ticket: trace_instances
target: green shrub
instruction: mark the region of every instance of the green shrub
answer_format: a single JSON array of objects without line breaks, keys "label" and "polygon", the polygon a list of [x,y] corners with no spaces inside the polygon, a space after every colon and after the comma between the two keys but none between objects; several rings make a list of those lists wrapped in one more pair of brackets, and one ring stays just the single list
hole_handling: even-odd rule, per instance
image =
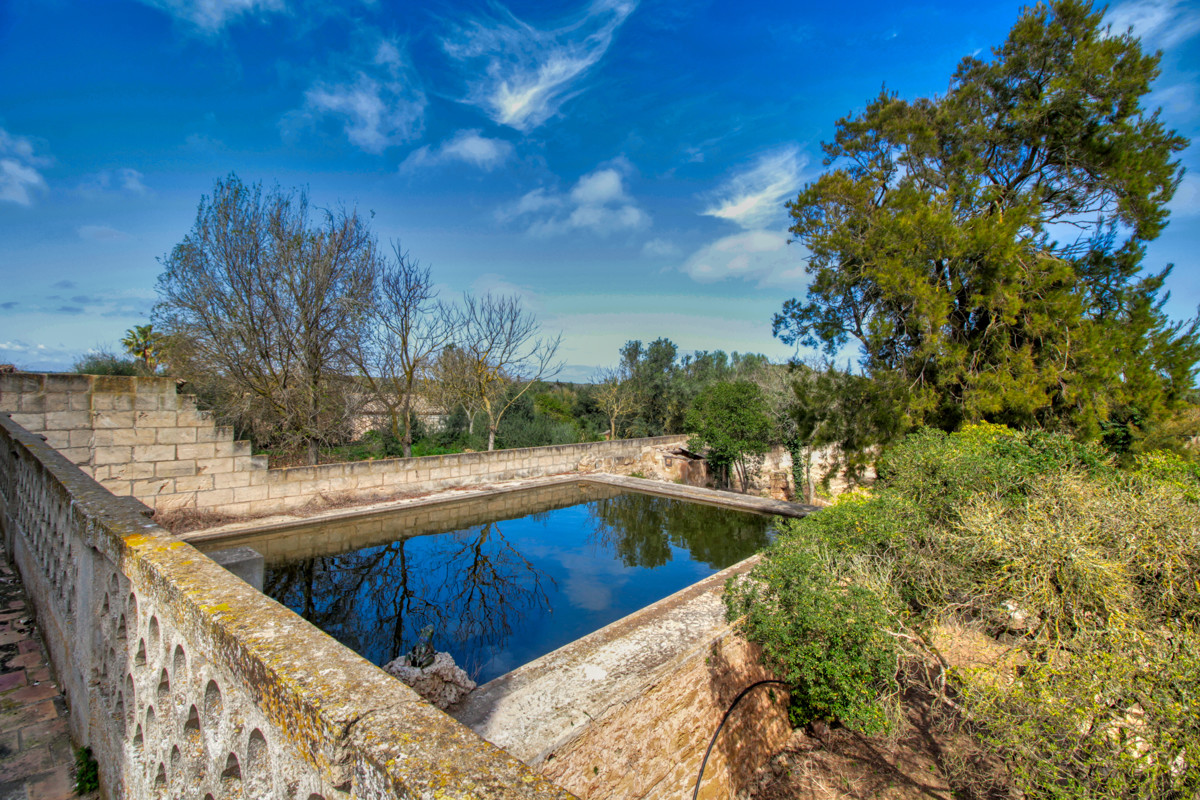
[{"label": "green shrub", "polygon": [[727,612],[730,620],[741,619],[746,638],[761,645],[765,664],[792,688],[790,714],[795,726],[819,719],[837,721],[851,729],[867,733],[885,732],[892,724],[885,699],[896,694],[897,652],[886,630],[892,618],[877,594],[866,587],[839,582],[828,567],[828,558],[810,543],[791,539],[776,544],[747,578],[730,581],[726,588]]},{"label": "green shrub", "polygon": [[[932,650],[921,645],[923,631],[944,622],[991,631],[1009,654],[992,666],[947,672],[957,722],[977,750],[947,769],[962,796],[1185,798],[1200,792],[1200,503],[1200,467],[1175,453],[1148,453],[1137,457],[1132,471],[1118,473],[1104,451],[1058,434],[1016,431],[983,424],[952,434],[922,430],[892,448],[879,463],[880,480],[872,494],[847,496],[825,510],[783,526],[779,541],[748,579],[729,585],[726,597],[730,617],[744,617],[746,636],[762,646],[764,663],[793,686],[793,719],[833,718],[863,732],[884,729],[892,715],[898,660],[919,659],[905,675],[931,676]],[[941,694],[947,685],[931,682],[927,688]]]},{"label": "green shrub", "polygon": [[[1200,771],[1195,758],[1200,749],[1200,642],[1194,632],[1178,628],[1159,636],[1130,631],[1092,636],[1073,642],[1071,649],[1051,649],[1030,660],[1010,684],[983,673],[960,675],[961,699],[970,716],[978,750],[975,759],[1002,765],[1003,777],[1011,796],[1066,798],[1194,798],[1200,790]],[[979,794],[978,776],[961,768],[954,777],[962,794]]]},{"label": "green shrub", "polygon": [[74,362],[72,371],[77,374],[112,376],[136,376],[149,374],[137,361],[119,356],[105,350],[100,350],[83,355]]},{"label": "green shrub", "polygon": [[1158,450],[1136,456],[1131,476],[1134,480],[1143,485],[1169,486],[1177,490],[1188,500],[1192,502],[1200,501],[1200,464],[1175,452]]},{"label": "green shrub", "polygon": [[928,519],[918,506],[906,497],[890,492],[873,495],[856,493],[841,495],[835,503],[817,513],[798,519],[790,520],[780,525],[780,534],[821,542],[831,553],[864,552],[882,553],[917,536],[928,527]]},{"label": "green shrub", "polygon": [[982,494],[1010,500],[1024,496],[1043,475],[1059,471],[1076,471],[1098,476],[1115,474],[1106,453],[1094,445],[1081,444],[1062,434],[1042,432],[1019,432],[997,425],[966,426],[962,432],[949,434],[937,429],[926,428],[910,435],[883,454],[876,465],[880,483],[916,503],[937,523],[956,520],[960,508],[967,500]]}]

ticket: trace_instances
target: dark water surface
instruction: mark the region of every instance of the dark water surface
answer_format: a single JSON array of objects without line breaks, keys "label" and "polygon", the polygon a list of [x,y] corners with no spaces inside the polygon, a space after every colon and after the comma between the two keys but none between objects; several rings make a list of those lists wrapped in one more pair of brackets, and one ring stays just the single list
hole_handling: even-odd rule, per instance
[{"label": "dark water surface", "polygon": [[264,592],[376,664],[385,664],[413,647],[426,624],[434,627],[434,647],[446,651],[481,684],[602,627],[757,552],[768,544],[775,518],[588,484],[572,484],[497,495],[490,498],[303,526],[221,542],[219,547],[250,546],[266,557]]}]

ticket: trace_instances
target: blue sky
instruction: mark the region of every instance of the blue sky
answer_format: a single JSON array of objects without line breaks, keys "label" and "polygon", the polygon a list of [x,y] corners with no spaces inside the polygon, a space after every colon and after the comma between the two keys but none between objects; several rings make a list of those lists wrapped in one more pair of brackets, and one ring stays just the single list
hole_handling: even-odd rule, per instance
[{"label": "blue sky", "polygon": [[[943,93],[959,58],[1000,44],[1022,7],[1018,2],[711,3],[610,0],[579,4],[434,2],[313,2],[309,0],[92,0],[88,2],[0,0],[0,253],[0,360],[27,369],[67,369],[78,355],[99,345],[113,350],[126,329],[149,320],[160,259],[191,229],[198,201],[218,178],[235,171],[244,181],[307,188],[313,204],[373,213],[373,230],[431,266],[445,298],[467,290],[519,292],[549,333],[563,332],[564,378],[582,379],[615,360],[625,340],[669,337],[685,351],[719,348],[788,357],[793,351],[770,337],[770,319],[786,299],[804,294],[803,250],[787,243],[785,201],[821,172],[819,142],[831,138],[835,120],[859,109],[885,85],[908,98]],[[1151,98],[1171,128],[1200,139],[1200,1],[1129,0],[1109,6],[1109,17],[1120,30],[1132,24],[1150,48],[1163,50],[1162,75]],[[1175,262],[1168,311],[1182,319],[1200,305],[1200,146],[1194,144],[1181,158],[1189,173],[1173,204],[1172,223],[1147,254],[1148,269]]]}]

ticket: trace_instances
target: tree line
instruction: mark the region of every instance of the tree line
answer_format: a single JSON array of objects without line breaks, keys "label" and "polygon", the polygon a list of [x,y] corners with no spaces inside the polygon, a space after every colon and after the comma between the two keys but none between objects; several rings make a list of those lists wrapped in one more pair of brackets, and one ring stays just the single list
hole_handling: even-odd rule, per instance
[{"label": "tree line", "polygon": [[370,231],[368,223],[356,210],[312,209],[305,191],[247,185],[232,175],[216,182],[212,194],[201,199],[192,231],[163,259],[154,318],[168,342],[172,373],[188,382],[225,418],[235,422],[257,440],[302,451],[308,464],[317,462],[320,448],[347,439],[352,422],[368,407],[388,418],[389,433],[401,442],[404,456],[411,455],[414,396],[435,374],[442,398],[483,414],[491,450],[501,419],[530,386],[562,368],[556,358],[560,337],[544,336],[535,317],[514,297],[466,294],[457,304],[440,299],[430,271],[396,243],[385,252]]}]

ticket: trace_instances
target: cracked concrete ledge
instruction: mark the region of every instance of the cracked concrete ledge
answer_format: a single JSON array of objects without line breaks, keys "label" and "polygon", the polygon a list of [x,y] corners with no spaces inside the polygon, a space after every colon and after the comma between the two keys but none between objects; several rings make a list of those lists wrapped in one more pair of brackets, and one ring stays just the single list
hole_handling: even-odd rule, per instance
[{"label": "cracked concrete ledge", "polygon": [[627,702],[672,672],[674,663],[690,658],[697,648],[706,648],[728,628],[721,595],[726,579],[749,570],[762,557],[755,555],[487,683],[448,711],[454,718],[534,768],[579,735],[611,707]]}]

